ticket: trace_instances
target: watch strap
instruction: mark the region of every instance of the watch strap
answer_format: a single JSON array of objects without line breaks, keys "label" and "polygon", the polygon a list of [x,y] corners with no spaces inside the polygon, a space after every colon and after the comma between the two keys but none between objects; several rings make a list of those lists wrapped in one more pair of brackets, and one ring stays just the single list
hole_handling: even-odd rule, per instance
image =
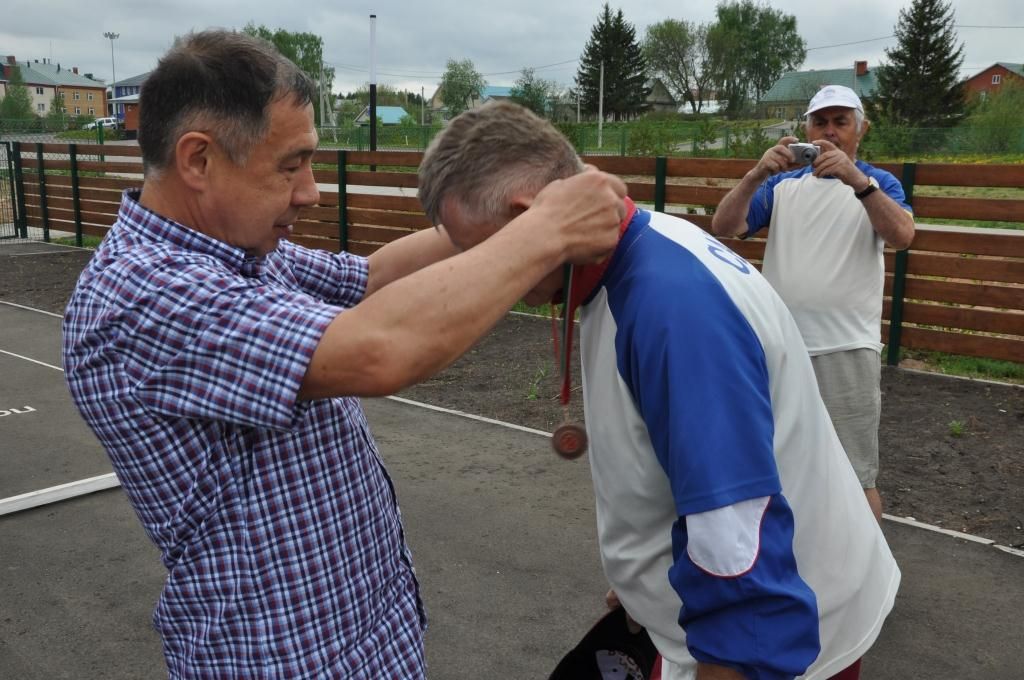
[{"label": "watch strap", "polygon": [[858,200],[862,200],[871,194],[879,188],[877,182],[874,178],[869,178],[869,182],[867,187],[859,191],[855,192],[855,196]]}]

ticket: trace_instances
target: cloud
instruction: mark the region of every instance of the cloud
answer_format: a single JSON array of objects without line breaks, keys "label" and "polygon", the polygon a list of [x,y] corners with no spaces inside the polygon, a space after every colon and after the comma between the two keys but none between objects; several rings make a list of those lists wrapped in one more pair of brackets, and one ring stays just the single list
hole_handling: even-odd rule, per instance
[{"label": "cloud", "polygon": [[[436,0],[429,3],[385,0],[361,7],[317,0],[303,4],[262,0],[209,2],[205,0],[109,0],[103,3],[84,3],[79,0],[7,0],[0,32],[0,51],[23,60],[48,58],[108,81],[111,75],[111,42],[102,36],[106,30],[120,33],[113,46],[116,73],[119,79],[149,71],[177,35],[209,27],[240,28],[250,21],[273,28],[318,33],[325,41],[325,61],[336,68],[336,91],[348,91],[369,80],[369,14],[377,13],[377,44],[378,82],[433,93],[447,60],[469,58],[492,84],[512,84],[521,68],[542,66],[579,59],[602,4],[591,0],[520,0],[503,3]],[[775,0],[772,7],[796,16],[800,32],[810,49],[804,68],[836,68],[864,58],[874,65],[884,58],[884,48],[896,45],[893,38],[843,46],[839,45],[892,35],[901,7],[909,6],[909,0],[844,0],[826,5],[808,0]],[[965,72],[975,72],[997,61],[1024,62],[1019,46],[1024,38],[1024,4],[1017,0],[993,0],[983,3],[953,0],[958,23],[967,26],[1004,26],[1017,28],[962,28],[957,31],[965,46]],[[670,0],[632,0],[611,5],[613,12],[620,7],[641,38],[647,26],[668,17],[704,23],[714,20],[714,2],[687,7]],[[575,62],[537,70],[539,76],[571,85],[577,66]]]}]

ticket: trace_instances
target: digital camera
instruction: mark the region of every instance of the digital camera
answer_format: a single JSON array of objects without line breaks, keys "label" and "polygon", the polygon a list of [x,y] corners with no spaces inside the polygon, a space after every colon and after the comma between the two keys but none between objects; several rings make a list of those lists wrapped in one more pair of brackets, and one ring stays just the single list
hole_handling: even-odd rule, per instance
[{"label": "digital camera", "polygon": [[795,157],[795,163],[799,165],[810,165],[820,155],[820,146],[809,143],[795,143],[787,145],[789,149]]}]

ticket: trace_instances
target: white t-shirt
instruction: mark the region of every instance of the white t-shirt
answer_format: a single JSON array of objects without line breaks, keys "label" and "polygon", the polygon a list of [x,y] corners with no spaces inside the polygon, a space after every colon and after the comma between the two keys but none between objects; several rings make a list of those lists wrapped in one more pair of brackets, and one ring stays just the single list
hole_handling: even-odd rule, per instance
[{"label": "white t-shirt", "polygon": [[605,574],[629,613],[646,627],[665,660],[664,678],[694,679],[697,659],[788,669],[807,678],[827,678],[857,661],[872,644],[893,604],[901,575],[827,415],[800,332],[781,299],[755,268],[709,235],[687,221],[641,210],[636,213],[595,292],[581,309],[580,352],[600,548]]},{"label": "white t-shirt", "polygon": [[[761,185],[751,202],[747,220],[749,234],[768,225],[769,231],[762,272],[789,307],[811,355],[861,348],[881,350],[880,331],[884,277],[883,240],[874,229],[862,204],[855,196],[852,188],[833,178],[817,178],[806,168],[772,176]],[[892,174],[858,160],[857,167],[868,176],[876,179],[880,189],[909,212],[901,184]]]}]

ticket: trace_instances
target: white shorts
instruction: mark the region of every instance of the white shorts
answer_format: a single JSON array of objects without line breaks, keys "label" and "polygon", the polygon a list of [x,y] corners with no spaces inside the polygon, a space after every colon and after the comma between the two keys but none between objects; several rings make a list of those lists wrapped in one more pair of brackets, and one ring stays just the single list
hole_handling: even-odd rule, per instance
[{"label": "white shorts", "polygon": [[839,438],[863,488],[875,488],[879,467],[878,434],[881,405],[880,389],[881,363],[880,353],[871,349],[864,348],[830,353],[811,357],[820,392]]}]

